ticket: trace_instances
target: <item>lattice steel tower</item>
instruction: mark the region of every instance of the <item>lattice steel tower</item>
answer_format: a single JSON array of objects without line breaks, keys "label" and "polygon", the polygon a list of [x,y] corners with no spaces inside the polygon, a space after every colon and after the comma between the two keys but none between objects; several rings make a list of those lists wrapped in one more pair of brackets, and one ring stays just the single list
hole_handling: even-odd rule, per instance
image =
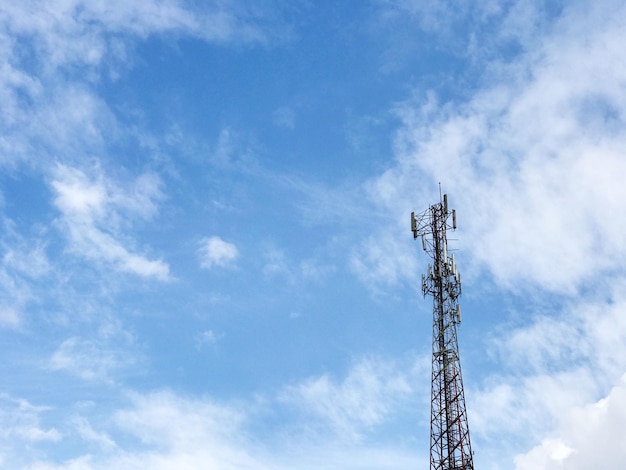
[{"label": "lattice steel tower", "polygon": [[441,200],[418,215],[411,213],[411,226],[415,240],[420,237],[423,249],[433,259],[433,264],[428,264],[428,275],[422,275],[422,293],[433,297],[432,373],[431,396],[430,461],[430,470],[474,470],[458,347],[457,326],[461,320],[461,313],[458,299],[461,294],[461,280],[453,254],[449,256],[447,248],[447,230],[456,230],[456,211],[448,211],[447,194]]}]

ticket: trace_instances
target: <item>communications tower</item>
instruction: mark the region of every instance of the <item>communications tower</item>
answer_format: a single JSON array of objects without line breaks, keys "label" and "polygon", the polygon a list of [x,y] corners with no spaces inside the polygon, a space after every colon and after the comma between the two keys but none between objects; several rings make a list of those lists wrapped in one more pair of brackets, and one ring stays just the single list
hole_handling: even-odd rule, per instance
[{"label": "communications tower", "polygon": [[430,470],[474,470],[461,370],[457,336],[457,326],[461,321],[461,312],[458,300],[461,293],[461,281],[454,255],[449,255],[447,247],[447,230],[456,230],[456,212],[448,210],[447,195],[443,195],[439,203],[431,205],[427,210],[419,214],[411,213],[411,227],[414,239],[421,238],[422,247],[432,260],[426,275],[422,274],[422,291],[424,296],[429,295],[433,297],[432,377],[431,392],[430,456]]}]

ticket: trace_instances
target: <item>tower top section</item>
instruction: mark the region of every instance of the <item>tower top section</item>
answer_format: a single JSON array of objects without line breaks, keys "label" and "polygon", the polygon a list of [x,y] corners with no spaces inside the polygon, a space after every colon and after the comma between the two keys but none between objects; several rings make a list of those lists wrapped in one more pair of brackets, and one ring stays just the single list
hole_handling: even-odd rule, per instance
[{"label": "tower top section", "polygon": [[424,251],[428,252],[432,255],[431,251],[433,248],[433,236],[441,234],[442,229],[444,234],[448,230],[456,230],[457,226],[456,215],[456,209],[449,210],[448,205],[447,194],[444,194],[440,202],[432,205],[426,210],[417,214],[411,212],[411,228],[413,233],[414,239],[421,237]]}]

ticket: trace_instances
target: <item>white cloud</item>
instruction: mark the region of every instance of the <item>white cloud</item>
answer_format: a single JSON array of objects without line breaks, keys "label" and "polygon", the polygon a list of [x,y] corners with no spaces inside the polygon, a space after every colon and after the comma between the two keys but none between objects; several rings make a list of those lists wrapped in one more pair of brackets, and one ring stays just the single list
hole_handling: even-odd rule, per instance
[{"label": "white cloud", "polygon": [[115,416],[116,423],[124,430],[141,438],[142,442],[162,448],[194,449],[203,443],[210,444],[223,439],[235,441],[245,417],[243,413],[207,400],[186,399],[169,392],[158,392],[147,395],[132,394],[132,407],[117,412]]},{"label": "white cloud", "polygon": [[[35,0],[26,0],[22,2],[7,4],[0,15],[0,23],[11,34],[17,36],[28,36],[34,39],[41,60],[45,59],[48,67],[78,63],[97,66],[107,55],[117,51],[118,42],[111,40],[116,36],[125,37],[132,36],[144,38],[152,34],[172,33],[197,37],[207,41],[224,43],[233,42],[264,42],[268,39],[262,27],[258,24],[262,18],[254,15],[254,10],[227,1],[217,4],[206,4],[203,8],[192,10],[179,0],[128,2],[118,0],[107,2],[98,2],[79,0],[51,3]],[[91,27],[85,28],[85,23]]]},{"label": "white cloud", "polygon": [[[86,154],[100,154],[106,145],[106,141],[123,131],[117,124],[114,115],[105,103],[83,84],[65,80],[57,80],[33,75],[31,79],[42,86],[43,90],[23,90],[11,83],[2,84],[0,76],[0,92],[7,96],[8,103],[0,104],[0,108],[5,114],[0,142],[0,165],[15,166],[18,162],[26,161],[34,168],[47,170],[53,160],[60,159],[67,161],[84,161]],[[7,57],[6,61],[20,63],[22,59]]]},{"label": "white cloud", "polygon": [[527,455],[516,458],[516,468],[521,469],[525,468],[530,469],[542,470],[572,468],[569,466],[565,467],[564,462],[574,451],[559,439],[545,439],[540,446],[536,447]]},{"label": "white cloud", "polygon": [[4,299],[0,303],[0,326],[12,328],[19,328],[22,322],[22,316],[25,309],[29,302],[33,300],[33,293],[30,284],[23,279],[18,273],[11,269],[11,260],[9,259],[9,266],[4,266],[0,267],[0,293],[1,291]]},{"label": "white cloud", "polygon": [[113,418],[117,431],[121,430],[141,442],[140,449],[120,449],[107,433],[94,429],[87,421],[79,420],[78,430],[81,437],[105,443],[106,454],[98,457],[91,455],[78,456],[59,464],[41,460],[27,467],[40,470],[95,470],[111,468],[137,469],[148,468],[159,470],[213,469],[218,470],[270,469],[277,468],[266,455],[258,459],[248,452],[254,448],[246,439],[242,427],[243,414],[233,408],[214,403],[207,399],[203,400],[181,397],[169,392],[156,392],[148,394],[130,394],[131,405],[114,413]]},{"label": "white cloud", "polygon": [[[149,393],[128,392],[129,403],[111,413],[112,419],[103,421],[97,427],[85,417],[72,418],[67,432],[77,432],[78,437],[102,446],[91,454],[75,455],[64,462],[54,462],[43,459],[30,463],[27,468],[41,470],[101,470],[110,468],[170,470],[203,469],[227,470],[262,469],[273,470],[331,468],[346,470],[408,470],[427,461],[407,445],[380,445],[351,441],[353,436],[343,436],[339,443],[337,433],[322,432],[313,442],[309,440],[307,423],[299,423],[296,429],[289,427],[289,423],[279,423],[278,431],[264,422],[269,413],[277,413],[286,399],[290,405],[310,407],[314,400],[322,405],[309,409],[335,424],[351,421],[360,429],[382,424],[396,409],[397,401],[407,399],[411,392],[407,377],[399,366],[380,360],[369,359],[358,362],[341,383],[327,382],[325,390],[308,393],[305,389],[316,388],[313,380],[285,390],[277,402],[269,398],[248,402],[240,400],[232,404],[220,403],[208,397],[183,396],[170,391],[157,391]],[[267,436],[262,444],[252,437],[251,429],[264,429],[275,438]],[[338,404],[329,403],[333,399],[339,399]],[[348,406],[347,410],[340,411],[341,406]],[[414,372],[409,364],[409,376]]]},{"label": "white cloud", "polygon": [[238,257],[240,253],[234,244],[227,242],[216,236],[206,238],[202,239],[198,252],[201,268],[210,269],[214,267],[224,267],[231,266]]},{"label": "white cloud", "polygon": [[413,241],[411,236],[406,237],[405,243],[397,241],[409,231],[397,229],[394,233],[384,233],[371,236],[366,239],[352,251],[350,258],[350,265],[353,271],[366,283],[373,289],[378,290],[378,284],[392,285],[402,280],[415,279],[419,269],[415,258],[406,255],[416,248],[409,243]]},{"label": "white cloud", "polygon": [[3,451],[0,451],[0,463],[3,463],[4,454],[12,453],[4,451],[7,447],[17,454],[20,452],[26,452],[38,443],[47,443],[60,441],[63,437],[62,433],[57,429],[53,427],[46,427],[41,423],[42,417],[48,409],[33,405],[26,400],[14,398],[5,394],[0,394],[0,421],[3,425],[0,431],[0,440],[2,444]]},{"label": "white cloud", "polygon": [[41,298],[36,295],[36,284],[46,281],[53,270],[46,251],[48,241],[44,241],[48,232],[47,228],[37,227],[27,235],[20,233],[16,222],[8,218],[2,218],[2,240],[0,244],[0,249],[3,253],[0,262],[0,292],[3,299],[0,303],[0,326],[17,329],[21,327],[24,314],[28,312],[28,307],[39,302]]},{"label": "white cloud", "polygon": [[[511,65],[501,67],[496,79],[466,103],[439,103],[432,96],[419,106],[409,103],[398,112],[406,124],[396,139],[397,164],[369,185],[370,194],[378,206],[386,208],[395,220],[402,220],[411,209],[420,210],[438,199],[437,182],[441,181],[459,215],[460,237],[476,264],[487,267],[500,284],[514,289],[526,283],[556,292],[570,292],[596,275],[624,265],[626,250],[622,235],[626,229],[626,218],[621,216],[621,201],[626,200],[626,189],[620,178],[626,169],[626,134],[622,131],[625,120],[626,93],[620,84],[626,79],[626,67],[621,60],[625,10],[623,5],[614,9],[594,5],[589,9],[568,4],[563,18],[536,48]],[[362,259],[378,259],[374,251],[399,243],[395,225],[377,242],[367,241]],[[379,276],[384,280],[390,270],[386,269]],[[372,272],[378,269],[373,261]]]},{"label": "white cloud", "polygon": [[[571,429],[587,427],[572,424],[571,415],[579,416],[581,409],[591,412],[597,408],[593,403],[608,395],[618,395],[622,393],[626,363],[626,305],[623,279],[613,283],[611,295],[603,292],[595,298],[584,301],[577,298],[566,301],[559,313],[539,313],[525,325],[499,330],[487,351],[498,363],[497,372],[489,374],[481,387],[471,386],[468,392],[468,404],[472,434],[476,442],[493,443],[499,440],[509,442],[511,448],[487,459],[501,464],[493,468],[506,468],[512,465],[505,455],[524,454],[530,447],[534,450],[520,460],[528,469],[536,458],[548,463],[553,455],[566,457],[561,450],[572,448],[571,459],[575,459],[581,443],[573,440]],[[613,446],[622,439],[619,432],[614,432]],[[622,413],[619,402],[614,400],[615,413]],[[595,468],[591,465],[579,468]],[[571,468],[568,463],[562,468]]]},{"label": "white cloud", "polygon": [[95,430],[86,418],[82,417],[76,417],[71,420],[76,431],[83,440],[94,443],[101,449],[112,449],[116,448],[116,445],[112,438],[105,432],[100,432]]},{"label": "white cloud", "polygon": [[8,248],[3,257],[3,264],[11,268],[32,278],[38,278],[50,272],[51,268],[48,258],[45,251],[45,246],[42,244],[38,244],[32,248],[21,247],[17,248]]},{"label": "white cloud", "polygon": [[87,219],[95,219],[102,218],[108,198],[106,189],[103,181],[90,181],[82,171],[72,168],[64,166],[58,166],[56,179],[52,182],[52,186],[56,193],[55,205],[64,213],[74,216],[81,216]]},{"label": "white cloud", "polygon": [[214,345],[221,339],[223,335],[217,335],[214,331],[209,329],[202,332],[197,335],[195,341],[197,350],[202,350],[206,346],[210,346]]},{"label": "white cloud", "polygon": [[321,260],[313,258],[304,259],[299,261],[293,259],[283,250],[269,244],[263,250],[262,258],[264,263],[262,269],[264,276],[268,278],[276,278],[280,277],[291,284],[295,284],[301,282],[313,282],[322,280],[335,269],[332,265],[324,264]]},{"label": "white cloud", "polygon": [[109,381],[113,372],[123,367],[129,361],[124,361],[116,352],[95,341],[81,339],[76,337],[72,337],[64,341],[60,345],[50,358],[48,365],[49,370],[63,371],[81,378],[85,380],[90,380]]},{"label": "white cloud", "polygon": [[526,454],[517,456],[515,460],[516,470],[555,470],[559,469],[586,470],[597,468],[616,468],[626,459],[626,448],[623,444],[626,440],[626,432],[622,424],[626,418],[626,375],[619,384],[613,388],[607,396],[598,402],[574,408],[562,419],[558,437],[545,439]]},{"label": "white cloud", "polygon": [[295,275],[291,266],[291,262],[283,250],[275,248],[269,248],[264,251],[264,259],[263,274],[269,277],[277,275],[284,275],[290,280],[294,279]]},{"label": "white cloud", "polygon": [[[404,68],[419,57],[423,42],[428,41],[430,47],[444,57],[450,57],[463,62],[463,76],[456,76],[452,70],[446,80],[455,83],[457,89],[462,90],[468,77],[487,70],[497,73],[501,65],[501,60],[510,61],[517,51],[534,50],[545,34],[562,5],[554,4],[548,5],[526,0],[490,0],[460,3],[452,0],[435,0],[428,2],[420,0],[375,0],[376,11],[375,28],[383,32],[389,44],[383,58],[382,70],[387,71]],[[432,77],[417,77],[432,83]],[[422,34],[415,34],[416,29]],[[412,40],[407,41],[409,34]]]},{"label": "white cloud", "polygon": [[57,465],[41,462],[37,462],[29,467],[29,470],[91,470],[95,468],[91,464],[92,459],[90,456],[86,456],[75,459],[70,460],[65,464]]},{"label": "white cloud", "polygon": [[194,4],[181,0],[148,0],[127,2],[119,0],[108,2],[69,0],[61,2],[47,2],[39,0],[6,3],[0,12],[0,75],[0,165],[14,167],[24,162],[46,171],[52,159],[79,162],[87,155],[100,155],[107,151],[107,143],[118,136],[144,132],[120,126],[113,111],[95,92],[92,86],[106,75],[110,78],[118,77],[121,69],[131,66],[134,60],[133,47],[136,42],[158,34],[173,40],[179,37],[194,37],[211,43],[228,44],[265,44],[272,38],[280,38],[286,28],[263,8],[231,1]]},{"label": "white cloud", "polygon": [[365,359],[354,365],[343,381],[337,382],[327,375],[311,378],[299,384],[287,388],[283,393],[283,400],[296,406],[314,420],[309,422],[310,427],[316,420],[323,430],[330,430],[341,440],[358,441],[368,432],[385,421],[397,410],[398,405],[414,394],[412,384],[416,370],[403,371],[395,364],[376,359]]},{"label": "white cloud", "polygon": [[61,213],[60,223],[70,243],[70,250],[75,253],[88,259],[107,262],[116,269],[145,277],[151,277],[161,280],[169,280],[169,266],[161,260],[152,260],[127,250],[119,239],[123,237],[122,229],[133,223],[133,217],[150,218],[156,211],[155,201],[162,198],[159,179],[153,175],[142,175],[127,189],[116,186],[96,168],[94,177],[90,177],[82,171],[75,168],[59,165],[56,169],[51,185],[56,195],[54,202]]}]

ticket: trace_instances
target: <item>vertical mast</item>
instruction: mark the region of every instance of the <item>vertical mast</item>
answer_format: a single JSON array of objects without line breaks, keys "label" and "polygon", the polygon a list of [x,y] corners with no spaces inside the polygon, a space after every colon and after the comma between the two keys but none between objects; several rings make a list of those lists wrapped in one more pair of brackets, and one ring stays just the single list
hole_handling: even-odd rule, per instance
[{"label": "vertical mast", "polygon": [[473,463],[460,363],[457,335],[457,326],[461,320],[460,306],[457,300],[461,294],[461,280],[453,255],[449,256],[447,248],[447,230],[456,230],[456,211],[448,211],[447,196],[444,194],[442,200],[418,215],[411,213],[411,227],[415,239],[421,238],[422,247],[433,261],[432,267],[429,263],[427,275],[422,275],[422,291],[424,296],[429,295],[433,297],[433,320],[430,451],[430,470],[473,470]]}]

